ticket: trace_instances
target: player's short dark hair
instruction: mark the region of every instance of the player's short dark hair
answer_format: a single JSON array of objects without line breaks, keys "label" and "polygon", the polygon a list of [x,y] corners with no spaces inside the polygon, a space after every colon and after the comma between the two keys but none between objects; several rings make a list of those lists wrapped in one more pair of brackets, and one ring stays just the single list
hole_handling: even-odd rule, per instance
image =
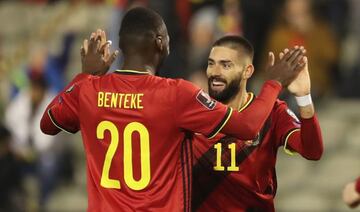
[{"label": "player's short dark hair", "polygon": [[252,59],[250,60],[253,60],[254,54],[254,49],[250,42],[246,39],[244,37],[233,35],[230,35],[222,37],[216,41],[215,42],[213,45],[213,47],[218,46],[223,46],[228,47],[235,50],[239,51],[240,50],[242,51]]},{"label": "player's short dark hair", "polygon": [[152,10],[144,7],[137,7],[128,11],[123,18],[120,29],[119,34],[120,39],[119,46],[124,52],[129,48],[133,48],[140,47],[145,37],[155,36],[158,32],[163,23],[163,20],[159,14]]}]

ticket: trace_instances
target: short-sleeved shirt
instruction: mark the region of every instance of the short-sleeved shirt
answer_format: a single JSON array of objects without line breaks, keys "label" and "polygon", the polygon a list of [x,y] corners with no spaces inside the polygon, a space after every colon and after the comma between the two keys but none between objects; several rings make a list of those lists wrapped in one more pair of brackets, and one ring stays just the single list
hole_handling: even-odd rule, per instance
[{"label": "short-sleeved shirt", "polygon": [[213,100],[205,93],[187,81],[161,78],[144,72],[125,70],[118,71],[101,77],[88,76],[83,80],[74,84],[58,97],[57,103],[50,108],[48,112],[54,124],[64,130],[74,133],[81,129],[87,162],[88,211],[190,211],[190,175],[191,165],[190,144],[186,139],[187,131],[198,132],[211,137],[231,114],[231,109]]},{"label": "short-sleeved shirt", "polygon": [[[192,207],[194,211],[274,211],[273,199],[275,195],[277,187],[275,168],[278,147],[285,145],[289,136],[300,128],[300,124],[294,113],[288,108],[284,102],[277,100],[271,113],[265,124],[256,139],[252,141],[242,141],[219,133],[215,138],[210,139],[198,134],[194,136],[193,147],[194,158],[193,175],[193,200]],[[247,103],[241,110],[244,110],[254,100],[252,93],[250,99]]]}]

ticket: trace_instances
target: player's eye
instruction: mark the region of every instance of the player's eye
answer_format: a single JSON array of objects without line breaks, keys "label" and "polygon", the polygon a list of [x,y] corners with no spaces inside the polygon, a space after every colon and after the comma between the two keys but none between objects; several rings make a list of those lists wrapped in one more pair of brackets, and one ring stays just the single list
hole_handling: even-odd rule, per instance
[{"label": "player's eye", "polygon": [[224,63],[223,66],[224,69],[230,69],[231,68],[231,64],[229,63]]},{"label": "player's eye", "polygon": [[208,66],[213,66],[214,64],[214,62],[212,61],[208,61]]}]

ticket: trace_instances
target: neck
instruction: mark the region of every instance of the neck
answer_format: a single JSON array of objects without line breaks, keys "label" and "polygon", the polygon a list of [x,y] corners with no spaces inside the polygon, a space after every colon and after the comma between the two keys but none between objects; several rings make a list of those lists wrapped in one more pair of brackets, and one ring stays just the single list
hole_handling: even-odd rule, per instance
[{"label": "neck", "polygon": [[246,88],[246,82],[241,82],[240,89],[238,93],[227,105],[233,108],[234,110],[238,110],[247,103],[248,97],[247,91]]},{"label": "neck", "polygon": [[150,74],[155,75],[155,65],[144,60],[145,59],[141,56],[132,55],[127,57],[124,56],[124,63],[122,67],[123,70],[133,70],[145,72],[149,72]]}]

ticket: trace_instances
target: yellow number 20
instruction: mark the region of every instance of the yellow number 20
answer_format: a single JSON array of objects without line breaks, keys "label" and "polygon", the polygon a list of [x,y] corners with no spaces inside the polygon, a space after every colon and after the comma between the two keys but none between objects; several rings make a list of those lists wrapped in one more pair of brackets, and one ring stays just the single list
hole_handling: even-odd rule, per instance
[{"label": "yellow number 20", "polygon": [[[151,176],[150,170],[150,144],[149,133],[146,127],[142,124],[138,122],[130,122],[124,129],[124,134],[123,138],[124,146],[124,154],[123,158],[124,164],[124,179],[127,186],[133,190],[142,190],[149,184]],[[109,177],[110,167],[114,156],[118,146],[119,140],[119,135],[118,130],[115,124],[109,121],[101,121],[97,127],[97,139],[104,139],[105,130],[109,130],[111,135],[111,139],[110,144],[106,153],[101,178],[100,185],[105,188],[109,188],[120,189],[120,181],[115,179],[110,179]],[[141,177],[138,181],[134,179],[133,175],[132,152],[132,133],[136,131],[140,134],[140,148],[141,154],[140,158],[141,164]]]}]

